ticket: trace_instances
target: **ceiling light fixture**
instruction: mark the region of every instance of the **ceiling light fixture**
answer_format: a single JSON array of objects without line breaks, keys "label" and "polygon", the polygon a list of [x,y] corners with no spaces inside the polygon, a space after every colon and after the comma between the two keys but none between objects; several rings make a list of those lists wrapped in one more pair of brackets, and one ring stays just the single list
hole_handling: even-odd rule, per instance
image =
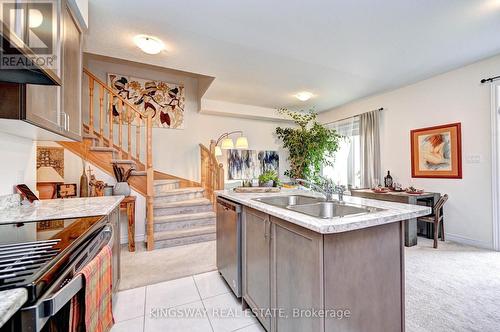
[{"label": "ceiling light fixture", "polygon": [[157,38],[150,36],[143,35],[139,35],[135,37],[134,36],[134,41],[137,46],[144,52],[148,54],[157,54],[161,52],[165,47],[165,46],[162,41]]},{"label": "ceiling light fixture", "polygon": [[[211,140],[211,151],[213,151],[216,156],[222,156],[222,150],[233,149],[233,148],[238,149],[248,149],[248,139],[244,136],[242,131],[235,131],[229,132],[223,134],[216,140]],[[233,139],[228,136],[236,134],[241,134],[237,139],[235,145]]]},{"label": "ceiling light fixture", "polygon": [[301,101],[306,101],[310,99],[314,95],[310,92],[306,91],[303,91],[296,94],[295,97]]}]

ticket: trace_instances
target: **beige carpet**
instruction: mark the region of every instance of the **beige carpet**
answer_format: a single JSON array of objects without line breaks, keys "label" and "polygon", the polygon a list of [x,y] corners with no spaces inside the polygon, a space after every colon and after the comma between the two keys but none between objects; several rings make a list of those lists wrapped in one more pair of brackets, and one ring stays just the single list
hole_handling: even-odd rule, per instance
[{"label": "beige carpet", "polygon": [[425,238],[418,238],[418,246],[406,248],[406,332],[467,332],[471,331],[492,332],[500,332],[500,252],[489,251],[461,245],[449,242],[440,242],[437,250],[432,248],[432,241]]},{"label": "beige carpet", "polygon": [[129,252],[126,246],[122,246],[121,255],[121,278],[119,289],[124,290],[152,284],[214,270],[216,269],[216,248],[215,241],[211,241],[201,243],[162,249],[158,249],[150,252],[146,251],[143,245],[137,244],[136,252]]}]

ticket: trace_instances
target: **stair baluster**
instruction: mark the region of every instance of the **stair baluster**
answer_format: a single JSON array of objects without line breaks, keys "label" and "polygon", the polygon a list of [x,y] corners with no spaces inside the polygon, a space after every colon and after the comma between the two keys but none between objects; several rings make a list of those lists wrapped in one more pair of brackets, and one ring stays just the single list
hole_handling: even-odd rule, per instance
[{"label": "stair baluster", "polygon": [[92,136],[93,135],[94,129],[94,84],[94,79],[91,77],[89,77],[89,132]]},{"label": "stair baluster", "polygon": [[152,160],[152,113],[148,112],[146,120],[146,135],[147,157],[146,165],[147,177],[147,221],[148,219],[147,228],[147,250],[154,250],[154,222],[153,199],[154,199],[153,184],[154,174]]},{"label": "stair baluster", "polygon": [[138,114],[136,114],[136,118],[137,123],[136,128],[136,159],[140,160],[140,156],[141,130],[141,116]]},{"label": "stair baluster", "polygon": [[104,102],[104,89],[101,85],[99,88],[99,133],[100,135],[99,140],[100,146],[104,146],[104,106],[103,108]]},{"label": "stair baluster", "polygon": [[118,136],[119,148],[118,152],[119,160],[123,158],[122,150],[123,152],[123,104],[122,100],[118,100],[118,114],[119,112],[118,119],[119,117],[118,124]]},{"label": "stair baluster", "polygon": [[128,159],[132,159],[132,138],[131,140],[132,134],[131,126],[132,120],[132,115],[131,111],[126,104],[125,109],[126,107],[127,126],[127,143]]},{"label": "stair baluster", "polygon": [[114,125],[113,106],[113,97],[109,92],[108,94],[109,107],[108,114],[109,117],[108,122],[108,147],[109,147],[113,148],[114,146],[113,139],[114,141],[113,134]]},{"label": "stair baluster", "polygon": [[[135,158],[140,165],[141,163],[141,126],[145,126],[144,137],[145,147],[146,151],[143,155],[146,160],[143,164],[145,165],[147,189],[146,188],[147,219],[146,223],[147,235],[147,249],[150,250],[154,249],[154,237],[153,233],[154,229],[153,212],[154,190],[154,173],[152,161],[152,114],[143,114],[132,104],[117,93],[110,87],[89,71],[83,68],[84,75],[88,77],[89,100],[88,109],[88,125],[84,125],[84,131],[87,131],[90,137],[98,140],[99,146],[104,147],[114,148],[113,157],[120,160],[127,154],[129,159],[134,160],[133,150],[132,130],[131,126],[135,118],[136,131],[135,136]],[[97,133],[94,128],[94,102],[99,102],[99,126]],[[127,121],[127,147],[125,151],[123,144],[123,129],[124,121]],[[118,125],[118,146],[114,146],[114,125]],[[95,83],[99,88],[98,101],[94,101],[94,95]],[[107,137],[105,133],[105,119],[108,118],[108,124]],[[114,106],[118,116],[114,116],[113,111]],[[105,105],[105,98],[108,98],[106,106]],[[105,109],[109,111],[105,116]],[[85,146],[86,151],[90,146]]]}]

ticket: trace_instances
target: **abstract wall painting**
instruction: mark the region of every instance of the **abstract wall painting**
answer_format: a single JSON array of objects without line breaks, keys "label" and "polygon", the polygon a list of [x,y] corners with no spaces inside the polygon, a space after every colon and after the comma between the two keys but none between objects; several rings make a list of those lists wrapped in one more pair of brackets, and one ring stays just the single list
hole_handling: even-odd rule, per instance
[{"label": "abstract wall painting", "polygon": [[[153,126],[158,127],[176,129],[183,129],[184,125],[185,93],[184,86],[177,84],[169,83],[161,81],[144,79],[118,74],[108,73],[108,83],[116,93],[137,107],[137,109],[143,113],[152,112],[153,116]],[[119,106],[116,99],[113,102],[113,113],[116,124],[118,122],[119,112]],[[140,119],[133,114],[132,123],[134,126],[141,125]],[[125,123],[127,117],[122,115],[122,119]]]},{"label": "abstract wall painting", "polygon": [[263,151],[230,149],[227,153],[227,158],[228,180],[245,180],[258,178],[260,174],[268,170],[275,170],[279,175],[279,156],[277,151]]},{"label": "abstract wall painting", "polygon": [[461,141],[461,123],[454,123],[445,125],[412,130],[411,133],[411,152],[412,178],[462,178],[462,164]]},{"label": "abstract wall painting", "polygon": [[279,155],[277,151],[261,151],[258,153],[258,157],[260,169],[260,174],[264,173],[266,171],[270,171],[268,170],[275,171],[279,174]]}]

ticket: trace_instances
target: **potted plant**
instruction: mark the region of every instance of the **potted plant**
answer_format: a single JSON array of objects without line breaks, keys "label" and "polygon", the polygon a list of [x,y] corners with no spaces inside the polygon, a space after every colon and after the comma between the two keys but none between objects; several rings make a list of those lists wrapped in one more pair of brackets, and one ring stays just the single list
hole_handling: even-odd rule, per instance
[{"label": "potted plant", "polygon": [[274,170],[269,170],[262,173],[259,177],[259,186],[264,187],[274,187],[279,185],[279,178],[277,174]]},{"label": "potted plant", "polygon": [[339,148],[339,142],[343,137],[338,134],[335,130],[330,129],[316,121],[317,114],[311,109],[307,112],[301,111],[290,111],[285,108],[280,108],[279,113],[292,119],[296,126],[291,128],[276,127],[276,136],[283,142],[283,146],[288,150],[289,154],[290,169],[285,172],[285,175],[293,179],[299,178],[311,181],[317,183],[321,183],[321,169],[325,166],[332,166],[332,161],[335,153]]},{"label": "potted plant", "polygon": [[121,166],[116,165],[118,164],[113,164],[113,169],[116,181],[117,181],[113,189],[113,193],[114,195],[118,195],[129,196],[131,192],[131,191],[130,187],[128,183],[128,179],[130,178],[132,172],[135,168],[133,166],[126,170]]}]

